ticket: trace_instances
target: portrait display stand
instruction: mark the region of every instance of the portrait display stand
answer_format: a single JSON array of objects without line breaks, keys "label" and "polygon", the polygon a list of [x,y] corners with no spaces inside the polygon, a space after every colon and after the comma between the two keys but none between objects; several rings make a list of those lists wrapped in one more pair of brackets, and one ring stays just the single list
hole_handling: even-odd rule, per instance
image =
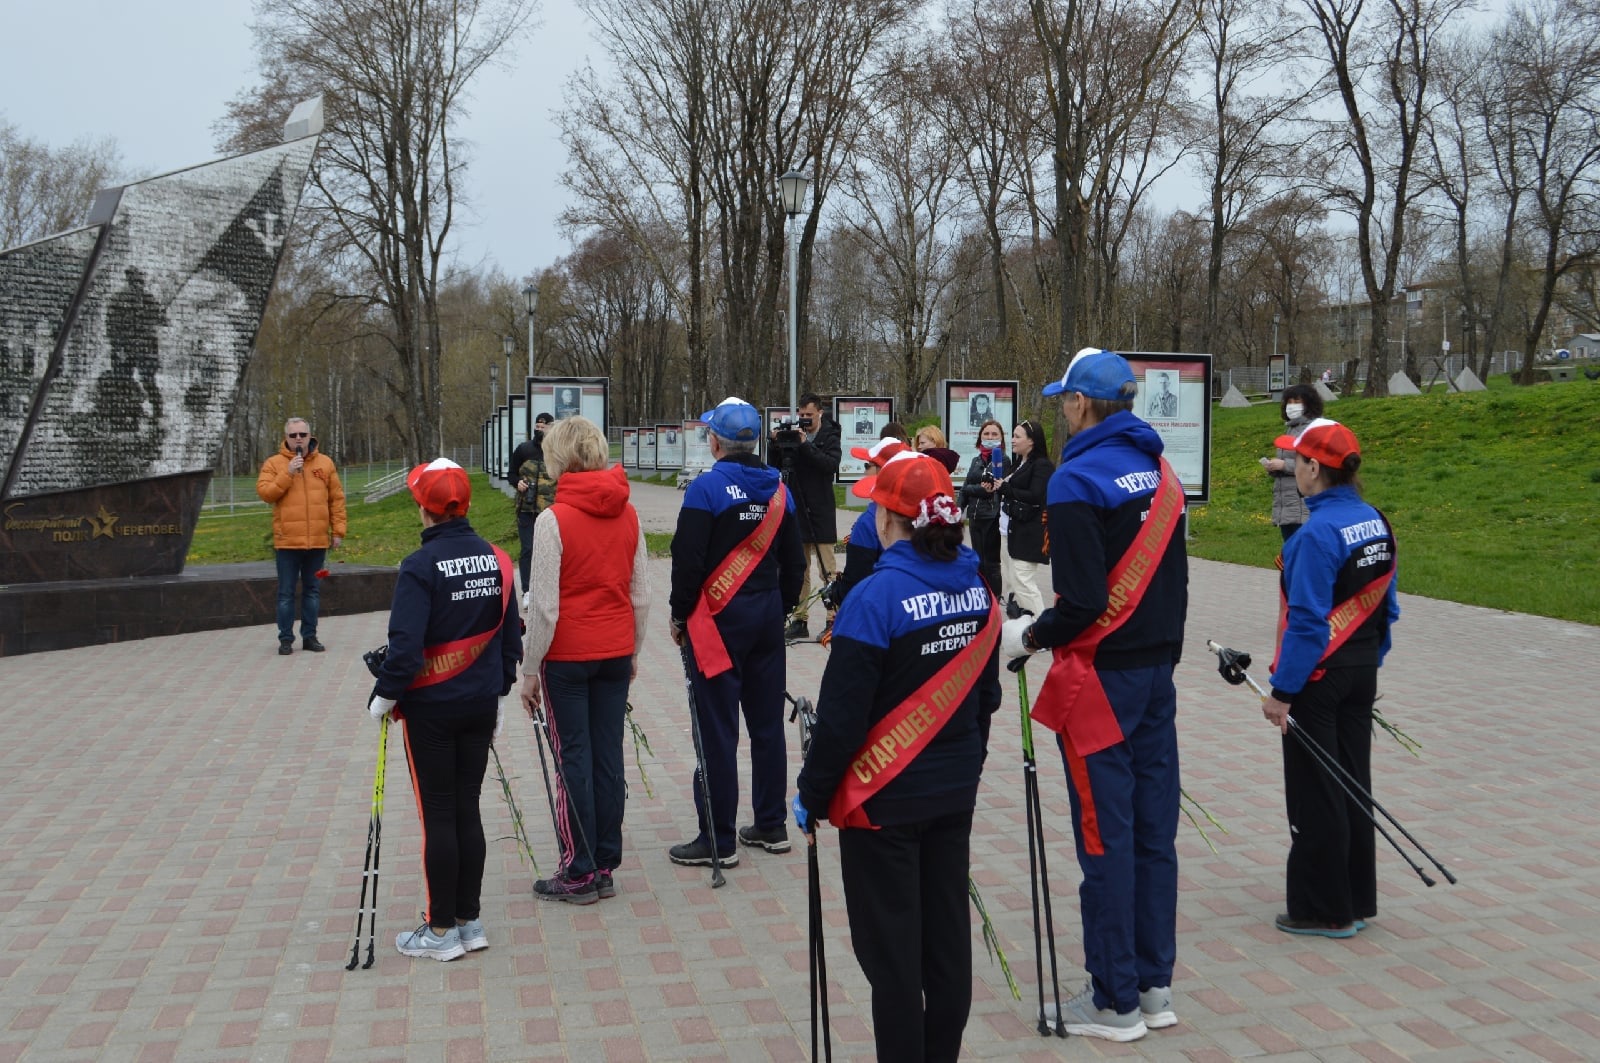
[{"label": "portrait display stand", "polygon": [[1020,417],[1018,411],[1019,383],[1015,380],[1004,381],[988,380],[944,380],[942,384],[943,404],[943,423],[948,447],[967,460],[976,452],[980,428],[986,420],[993,420],[999,423],[1007,440]]},{"label": "portrait display stand", "polygon": [[1208,503],[1211,479],[1212,411],[1208,388],[1212,370],[1211,354],[1142,352],[1125,354],[1139,387],[1132,412],[1148,422],[1164,440],[1164,454],[1182,483],[1187,501],[1195,505]]},{"label": "portrait display stand", "polygon": [[860,447],[869,448],[877,442],[883,430],[894,418],[894,402],[891,396],[855,397],[841,396],[834,399],[834,417],[841,430],[841,445],[842,455],[836,479],[836,483],[852,483],[865,476],[866,462],[851,456],[852,448]]}]

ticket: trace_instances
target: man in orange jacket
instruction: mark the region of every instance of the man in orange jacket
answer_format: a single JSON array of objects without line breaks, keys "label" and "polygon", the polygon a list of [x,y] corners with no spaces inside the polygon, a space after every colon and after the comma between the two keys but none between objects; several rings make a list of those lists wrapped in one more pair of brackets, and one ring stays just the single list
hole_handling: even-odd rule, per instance
[{"label": "man in orange jacket", "polygon": [[292,654],[296,582],[301,585],[301,632],[304,650],[321,653],[325,648],[317,637],[319,602],[318,572],[323,566],[328,548],[338,548],[347,532],[345,497],[333,460],[318,450],[318,441],[311,437],[307,421],[293,417],[286,422],[280,451],[265,461],[258,477],[257,494],[273,508],[273,534],[278,576],[277,617],[280,656]]}]

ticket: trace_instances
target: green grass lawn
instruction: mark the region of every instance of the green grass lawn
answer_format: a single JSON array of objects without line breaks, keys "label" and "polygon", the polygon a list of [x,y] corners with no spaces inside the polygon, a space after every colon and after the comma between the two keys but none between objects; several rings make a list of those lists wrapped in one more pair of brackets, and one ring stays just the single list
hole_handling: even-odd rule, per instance
[{"label": "green grass lawn", "polygon": [[[1600,624],[1600,386],[1586,380],[1519,389],[1496,377],[1489,391],[1466,394],[1443,392],[1384,400],[1343,400],[1329,405],[1327,414],[1348,424],[1362,441],[1364,496],[1388,516],[1399,540],[1400,589],[1428,597]],[[1270,482],[1256,460],[1268,455],[1280,423],[1277,405],[1214,410],[1212,504],[1193,511],[1191,555],[1250,565],[1270,565],[1282,542],[1270,520]]]},{"label": "green grass lawn", "polygon": [[[1584,380],[1519,389],[1496,377],[1487,392],[1463,394],[1440,391],[1417,397],[1335,402],[1327,412],[1355,429],[1363,445],[1365,495],[1393,522],[1399,542],[1400,584],[1404,592],[1600,625],[1600,384]],[[1280,425],[1276,404],[1243,409],[1214,409],[1211,504],[1193,509],[1191,556],[1269,567],[1282,541],[1269,520],[1271,486],[1256,459],[1268,455]],[[406,491],[369,505],[351,490],[351,535],[329,561],[394,565],[419,544],[420,521]],[[270,559],[270,514],[263,506],[201,517],[188,559],[193,565]],[[516,554],[517,537],[511,501],[474,470],[472,523],[487,538]],[[671,536],[647,534],[651,554],[665,555]],[[253,498],[253,479],[239,494]]]}]

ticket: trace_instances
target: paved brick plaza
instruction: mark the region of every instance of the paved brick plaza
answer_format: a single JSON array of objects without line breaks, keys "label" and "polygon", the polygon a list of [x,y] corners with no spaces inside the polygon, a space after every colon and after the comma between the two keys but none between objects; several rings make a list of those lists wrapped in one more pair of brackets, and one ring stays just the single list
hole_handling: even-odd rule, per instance
[{"label": "paved brick plaza", "polygon": [[[331,652],[279,659],[271,625],[0,660],[0,724],[13,739],[0,780],[0,917],[0,1060],[253,1060],[804,1059],[809,1053],[804,854],[743,853],[724,890],[710,891],[706,871],[671,866],[664,849],[691,834],[691,748],[680,664],[664,633],[666,562],[651,563],[658,596],[632,701],[657,754],[646,762],[652,798],[627,752],[632,797],[617,898],[584,908],[535,901],[511,841],[492,841],[483,912],[493,947],[445,965],[395,954],[393,934],[416,924],[421,892],[416,819],[398,733],[391,735],[377,967],[346,973],[362,864],[377,729],[363,711],[370,684],[359,654],[384,639],[384,614],[330,618],[320,632]],[[1025,995],[1018,1004],[976,943],[974,1005],[965,1045],[968,1058],[1587,1060],[1600,1058],[1600,750],[1594,686],[1600,629],[1404,596],[1395,652],[1381,679],[1382,709],[1424,745],[1417,760],[1380,735],[1373,762],[1378,798],[1462,880],[1428,890],[1380,839],[1380,917],[1354,941],[1291,938],[1275,931],[1286,842],[1277,741],[1247,694],[1220,682],[1203,649],[1207,637],[1268,657],[1275,604],[1273,572],[1194,562],[1188,654],[1179,674],[1185,788],[1227,826],[1213,855],[1190,826],[1180,828],[1178,1026],[1129,1045],[1038,1038],[1014,687],[995,731],[974,837],[974,869]],[[838,880],[837,836],[821,835],[835,1055],[871,1059],[867,990],[850,953]],[[1042,763],[1064,995],[1082,981],[1072,851],[1058,757]],[[499,745],[547,874],[555,854],[533,731],[517,716]],[[791,649],[790,690],[815,695],[826,650]],[[651,528],[669,527],[677,493],[643,486],[635,494]],[[490,838],[510,834],[498,788],[486,784],[483,807]]]}]

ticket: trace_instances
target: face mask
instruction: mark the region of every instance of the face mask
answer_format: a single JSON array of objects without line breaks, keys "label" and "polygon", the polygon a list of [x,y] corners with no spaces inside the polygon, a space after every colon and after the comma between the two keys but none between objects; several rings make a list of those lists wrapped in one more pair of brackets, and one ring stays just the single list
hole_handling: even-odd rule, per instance
[{"label": "face mask", "polygon": [[1290,403],[1285,405],[1285,414],[1287,419],[1296,419],[1302,416],[1304,411],[1304,404],[1294,403]]}]

